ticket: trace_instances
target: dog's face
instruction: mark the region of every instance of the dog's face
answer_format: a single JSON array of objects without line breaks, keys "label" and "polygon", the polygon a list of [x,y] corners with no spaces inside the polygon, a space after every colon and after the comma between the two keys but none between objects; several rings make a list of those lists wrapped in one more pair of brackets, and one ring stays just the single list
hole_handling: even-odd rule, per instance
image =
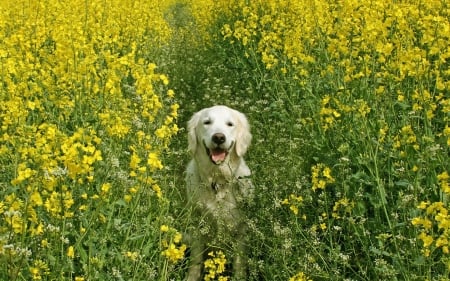
[{"label": "dog's face", "polygon": [[249,131],[249,124],[244,114],[225,106],[214,106],[202,110],[194,114],[188,124],[188,130],[189,150],[195,155],[200,155],[202,153],[210,159],[212,163],[219,165],[225,162],[231,153],[235,153],[238,157],[242,157],[246,152],[251,140],[251,135]]}]

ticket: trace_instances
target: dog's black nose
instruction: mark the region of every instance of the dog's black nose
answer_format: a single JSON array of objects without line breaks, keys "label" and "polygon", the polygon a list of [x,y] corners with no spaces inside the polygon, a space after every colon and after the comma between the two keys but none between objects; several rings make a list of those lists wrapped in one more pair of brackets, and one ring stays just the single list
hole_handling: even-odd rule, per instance
[{"label": "dog's black nose", "polygon": [[219,145],[225,142],[226,138],[224,134],[220,133],[217,133],[212,136],[212,141],[217,144]]}]

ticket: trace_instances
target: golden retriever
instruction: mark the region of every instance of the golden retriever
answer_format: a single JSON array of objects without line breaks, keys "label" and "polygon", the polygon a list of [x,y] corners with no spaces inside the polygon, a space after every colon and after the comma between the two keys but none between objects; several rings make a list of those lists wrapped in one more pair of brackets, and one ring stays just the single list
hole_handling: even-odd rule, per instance
[{"label": "golden retriever", "polygon": [[186,178],[188,203],[196,210],[199,216],[199,224],[194,226],[194,229],[190,236],[191,251],[189,268],[187,276],[187,281],[194,281],[201,280],[204,258],[209,246],[219,247],[211,243],[220,235],[219,241],[226,236],[230,241],[220,241],[221,245],[232,246],[234,256],[232,265],[233,275],[233,280],[245,280],[246,272],[244,232],[245,230],[243,218],[239,205],[251,196],[253,187],[249,178],[251,172],[243,158],[250,144],[252,137],[247,119],[245,115],[235,110],[225,106],[214,106],[209,108],[205,108],[194,114],[188,123],[188,147],[193,157],[187,167]]}]

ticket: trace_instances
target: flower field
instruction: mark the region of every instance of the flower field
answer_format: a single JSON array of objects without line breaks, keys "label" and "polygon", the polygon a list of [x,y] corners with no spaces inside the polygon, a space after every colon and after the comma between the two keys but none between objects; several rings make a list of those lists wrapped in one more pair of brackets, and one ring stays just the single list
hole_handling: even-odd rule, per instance
[{"label": "flower field", "polygon": [[[0,110],[1,128],[0,160],[1,164],[0,239],[1,280],[104,280],[132,272],[142,260],[142,255],[161,251],[158,237],[149,249],[127,245],[136,226],[132,218],[142,196],[154,197],[150,204],[156,208],[151,214],[159,213],[163,198],[162,190],[154,176],[162,168],[161,157],[171,138],[179,130],[175,122],[178,106],[166,75],[158,73],[157,67],[147,53],[169,39],[170,31],[155,3],[145,2],[124,6],[122,1],[17,1],[7,1],[1,4],[0,32],[1,98]],[[147,239],[160,234],[142,231]],[[109,271],[103,276],[106,267]]]},{"label": "flower field", "polygon": [[[244,112],[251,122],[254,139],[248,158],[256,189],[255,201],[248,207],[249,248],[249,280],[450,280],[450,124],[450,1],[399,1],[250,1],[236,0],[106,1],[9,1],[0,3],[0,280],[182,280],[186,271],[184,233],[189,230],[191,213],[183,204],[183,170],[189,158],[184,124],[197,109],[214,104],[225,104]],[[232,259],[228,248],[207,253],[204,280],[231,280],[228,261]]]}]

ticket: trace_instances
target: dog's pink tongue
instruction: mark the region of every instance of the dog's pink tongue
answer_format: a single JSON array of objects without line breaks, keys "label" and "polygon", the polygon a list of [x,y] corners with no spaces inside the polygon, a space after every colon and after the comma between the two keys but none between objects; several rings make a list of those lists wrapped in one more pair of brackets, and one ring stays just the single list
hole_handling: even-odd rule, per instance
[{"label": "dog's pink tongue", "polygon": [[216,149],[218,150],[213,150],[211,153],[211,157],[212,161],[216,163],[224,161],[226,157],[226,152],[223,150]]}]

